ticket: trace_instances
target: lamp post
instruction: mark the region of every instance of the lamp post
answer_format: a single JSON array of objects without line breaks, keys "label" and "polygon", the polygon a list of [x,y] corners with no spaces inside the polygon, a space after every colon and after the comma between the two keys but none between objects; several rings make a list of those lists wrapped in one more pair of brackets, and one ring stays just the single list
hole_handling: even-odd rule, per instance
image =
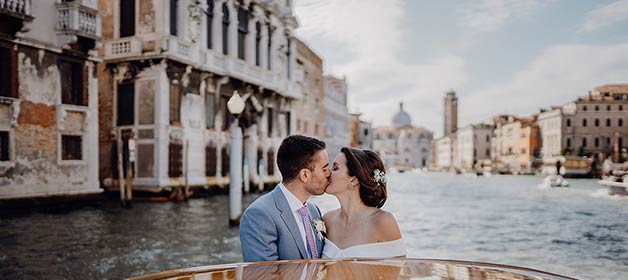
[{"label": "lamp post", "polygon": [[230,158],[230,166],[229,205],[229,224],[233,226],[238,225],[241,214],[242,189],[242,164],[243,156],[242,147],[243,135],[242,130],[239,126],[239,115],[243,112],[245,105],[244,101],[240,96],[236,90],[227,103],[228,111],[235,116],[235,119],[231,125],[230,130],[231,135]]}]

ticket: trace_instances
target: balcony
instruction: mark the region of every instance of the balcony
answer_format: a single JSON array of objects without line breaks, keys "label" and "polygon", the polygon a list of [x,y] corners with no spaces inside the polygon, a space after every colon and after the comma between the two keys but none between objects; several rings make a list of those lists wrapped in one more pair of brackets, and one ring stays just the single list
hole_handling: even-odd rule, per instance
[{"label": "balcony", "polygon": [[142,44],[141,40],[135,37],[126,37],[121,39],[111,40],[107,40],[105,43],[105,60],[118,59],[133,57],[142,55]]},{"label": "balcony", "polygon": [[34,18],[31,13],[31,0],[0,0],[0,33],[8,34],[11,36],[15,36],[15,33],[19,31],[28,31],[28,25]]},{"label": "balcony", "polygon": [[101,41],[101,13],[96,9],[87,6],[78,1],[64,1],[56,4],[57,10],[57,34],[61,37],[70,37],[69,41],[65,41],[62,43],[75,43],[81,39],[91,40],[93,42],[97,42]]}]

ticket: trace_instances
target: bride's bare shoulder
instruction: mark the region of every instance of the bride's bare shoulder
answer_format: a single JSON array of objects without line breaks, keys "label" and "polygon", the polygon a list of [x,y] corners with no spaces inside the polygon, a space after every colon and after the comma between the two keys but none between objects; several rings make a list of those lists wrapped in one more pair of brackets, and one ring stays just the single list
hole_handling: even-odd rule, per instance
[{"label": "bride's bare shoulder", "polygon": [[401,238],[401,235],[397,221],[393,214],[387,211],[380,209],[376,213],[373,217],[373,223],[378,233],[378,241],[383,242],[395,240]]},{"label": "bride's bare shoulder", "polygon": [[340,208],[339,208],[329,211],[323,215],[323,218],[322,218],[325,223],[327,223],[334,220],[337,216],[340,210]]}]

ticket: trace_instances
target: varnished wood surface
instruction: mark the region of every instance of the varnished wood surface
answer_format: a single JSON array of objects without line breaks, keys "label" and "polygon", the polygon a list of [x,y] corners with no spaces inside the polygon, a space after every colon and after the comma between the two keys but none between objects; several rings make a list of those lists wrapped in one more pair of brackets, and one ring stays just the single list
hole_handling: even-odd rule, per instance
[{"label": "varnished wood surface", "polygon": [[429,259],[417,259],[327,259],[280,261],[248,263],[238,263],[198,267],[172,270],[131,278],[133,280],[155,280],[159,279],[194,280],[221,280],[262,279],[282,280],[287,279],[306,280],[351,279],[381,280],[398,279],[443,279],[450,280],[459,279],[470,280],[499,279],[538,280],[542,279],[553,280],[567,280],[571,278],[547,272],[520,267],[476,262]]}]

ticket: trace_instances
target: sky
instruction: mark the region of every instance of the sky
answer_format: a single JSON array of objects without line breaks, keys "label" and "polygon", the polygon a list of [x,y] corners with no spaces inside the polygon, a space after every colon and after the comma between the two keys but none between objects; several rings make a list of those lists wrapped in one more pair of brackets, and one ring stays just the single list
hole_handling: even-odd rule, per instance
[{"label": "sky", "polygon": [[513,114],[524,118],[536,113],[541,108],[569,103],[597,86],[605,84],[628,83],[628,0],[611,1],[595,0],[518,0],[435,1],[417,0],[295,0],[295,11],[299,24],[295,34],[323,59],[324,73],[346,78],[348,83],[348,107],[351,112],[361,112],[364,120],[371,121],[375,127],[389,125],[393,116],[399,109],[399,103],[404,101],[404,110],[410,114],[414,125],[432,130],[436,138],[443,135],[443,99],[446,91],[455,90],[458,97],[458,126],[481,122],[497,114]]}]

